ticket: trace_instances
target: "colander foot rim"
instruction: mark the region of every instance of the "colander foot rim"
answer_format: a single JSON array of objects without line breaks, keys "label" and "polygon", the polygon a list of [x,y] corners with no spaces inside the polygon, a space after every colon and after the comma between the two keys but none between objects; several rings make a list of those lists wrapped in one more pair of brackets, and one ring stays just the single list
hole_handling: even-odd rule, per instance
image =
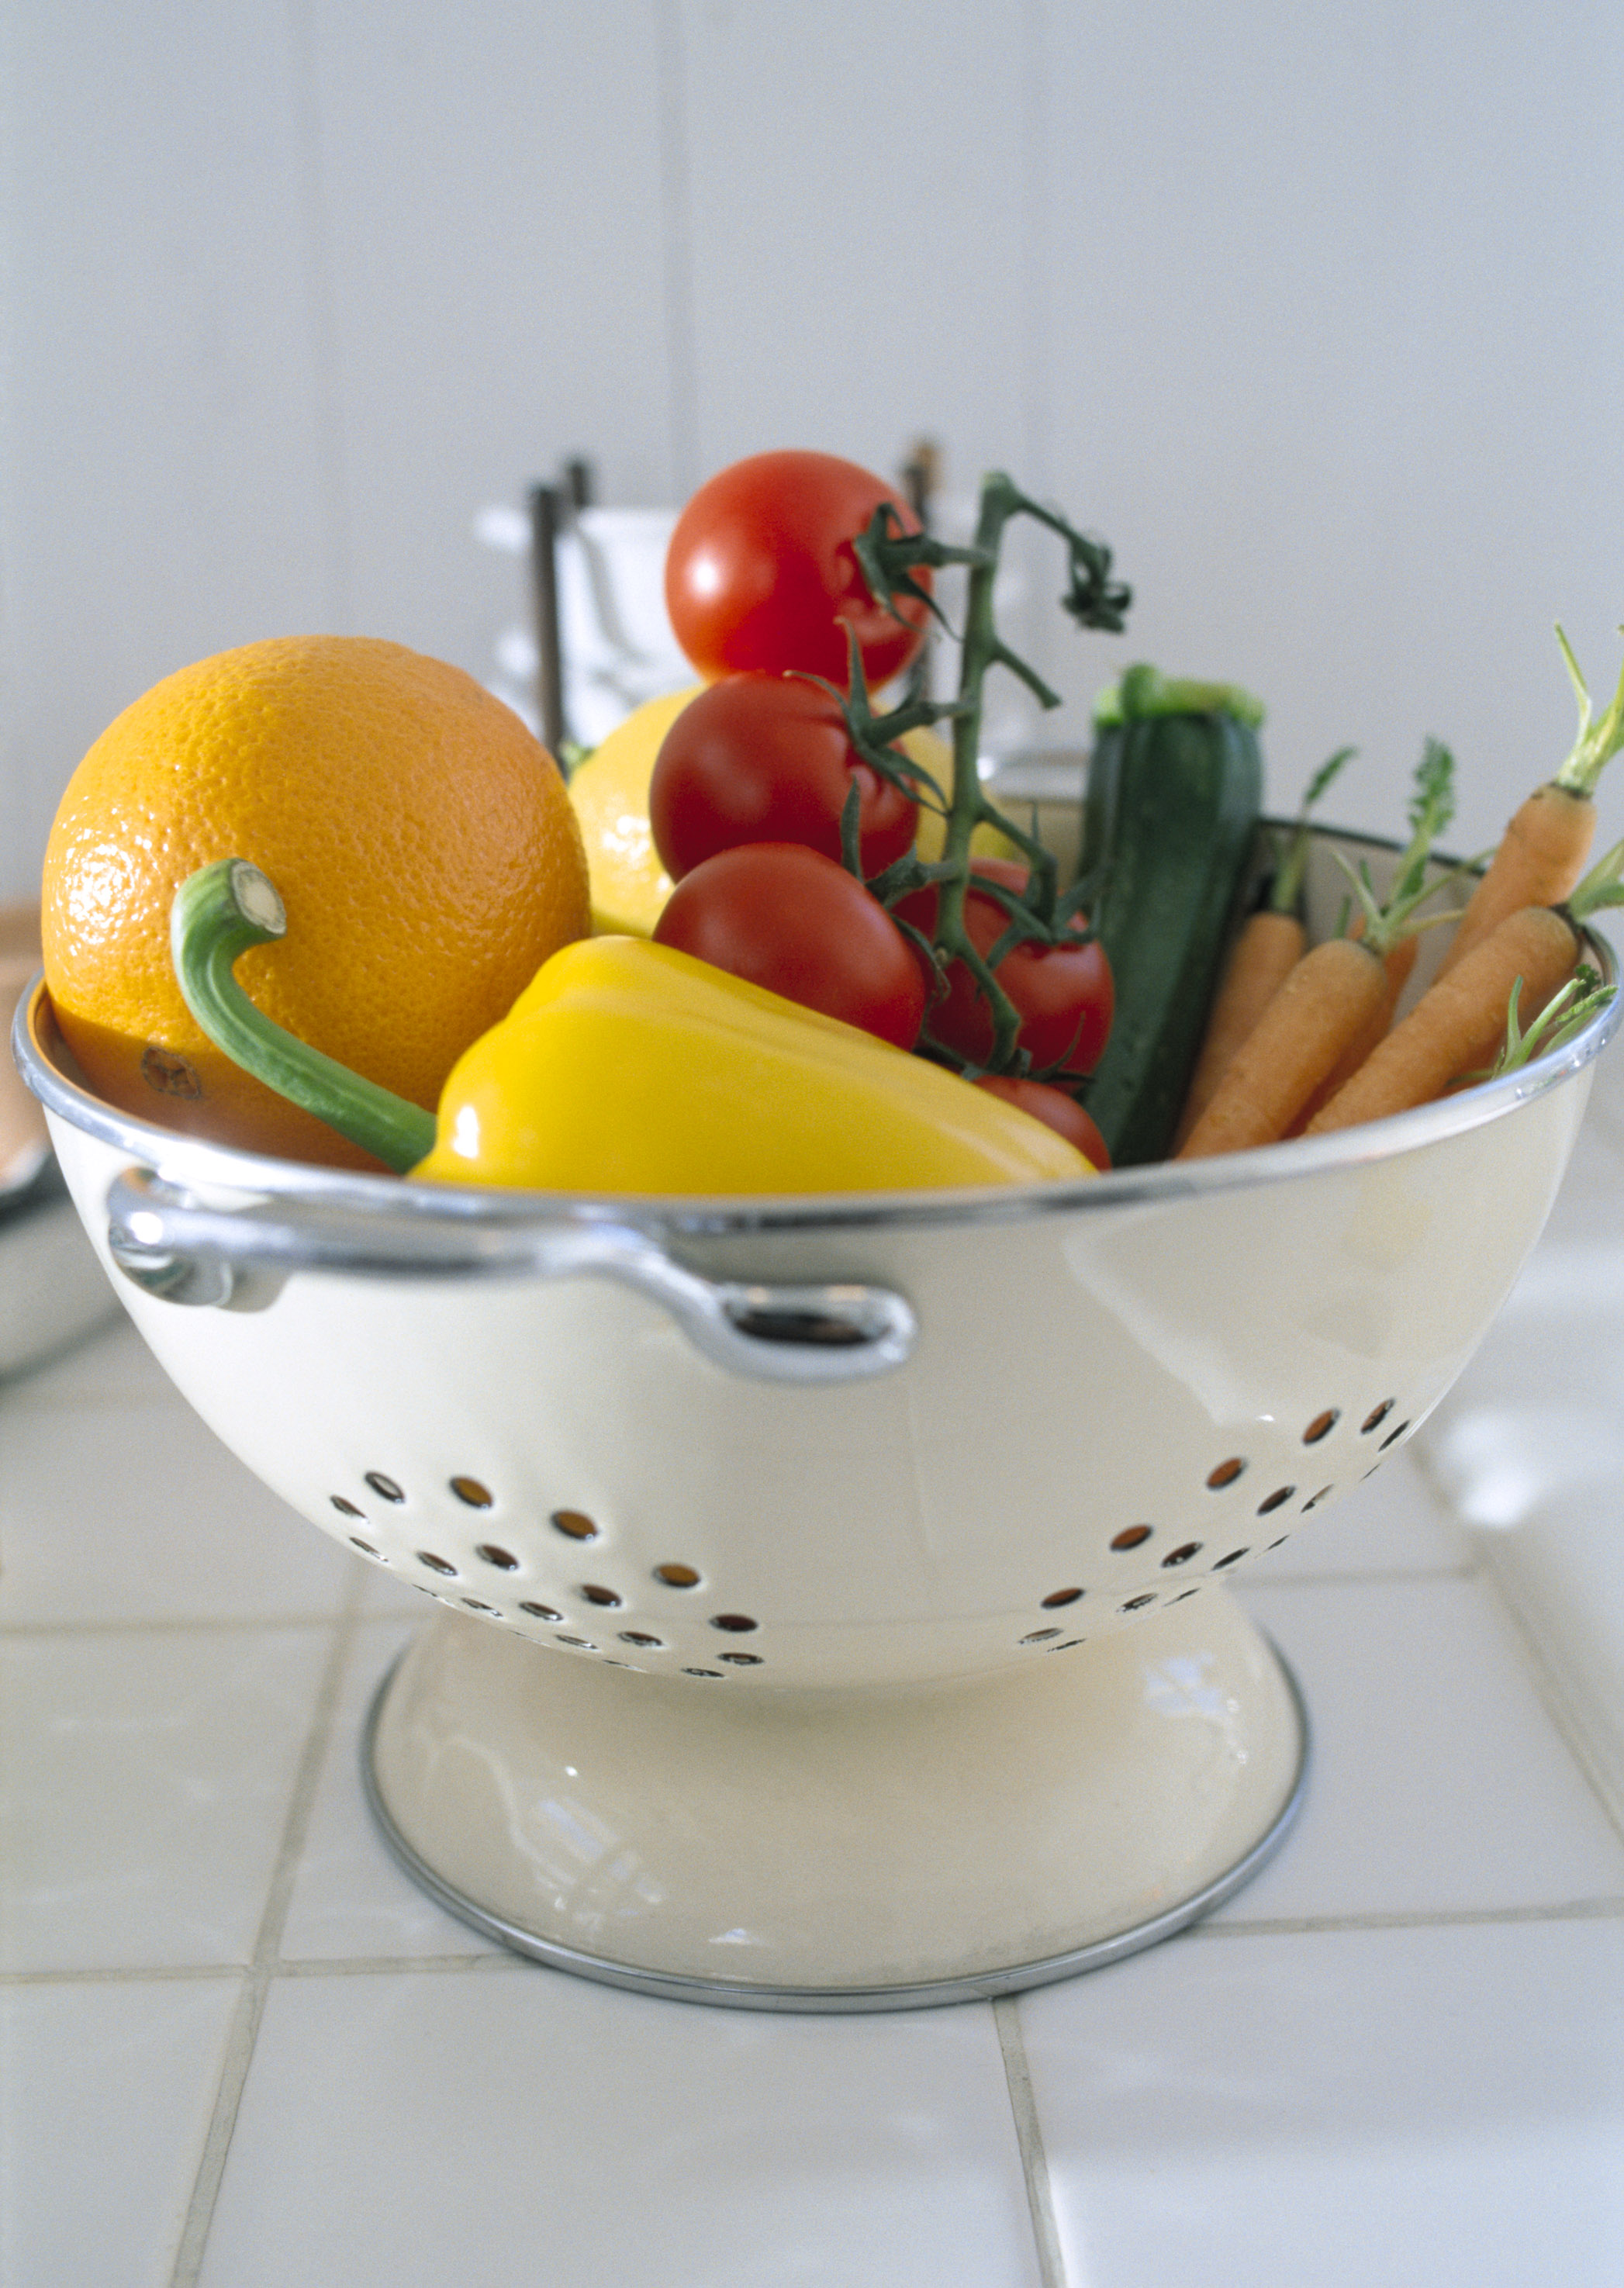
[{"label": "colander foot rim", "polygon": [[375,1772],[375,1745],[384,1704],[405,1651],[391,1663],[372,1697],[360,1743],[361,1777],[367,1803],[383,1839],[402,1871],[435,1902],[477,1932],[538,1963],[604,1984],[662,1999],[741,2009],[795,2014],[844,2014],[910,2009],[994,1998],[1077,1976],[1125,1958],[1177,1934],[1224,1903],[1255,1877],[1280,1848],[1302,1807],[1307,1787],[1311,1735],[1306,1707],[1297,1677],[1273,1641],[1265,1636],[1295,1709],[1301,1747],[1290,1787],[1272,1823],[1235,1863],[1192,1895],[1152,1918],[1072,1950],[974,1975],[898,1984],[855,1987],[781,1986],[647,1970],[591,1955],[538,1936],[488,1911],[447,1882],[405,1839],[387,1809]]}]

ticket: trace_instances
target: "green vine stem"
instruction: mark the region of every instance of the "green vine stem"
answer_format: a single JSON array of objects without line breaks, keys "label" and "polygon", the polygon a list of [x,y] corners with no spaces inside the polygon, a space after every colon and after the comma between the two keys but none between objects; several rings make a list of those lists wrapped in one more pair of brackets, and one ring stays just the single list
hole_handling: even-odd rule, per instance
[{"label": "green vine stem", "polygon": [[[934,703],[915,695],[884,716],[873,714],[853,637],[850,695],[836,692],[854,748],[869,766],[922,805],[941,810],[946,819],[943,858],[930,864],[907,854],[867,884],[888,909],[916,889],[932,885],[939,894],[933,942],[899,921],[942,976],[950,962],[961,961],[975,981],[993,1019],[993,1043],[985,1072],[1030,1074],[1030,1057],[1016,1045],[1020,1017],[997,979],[998,965],[1017,943],[1081,943],[1088,935],[1069,926],[1083,899],[1081,885],[1061,898],[1055,860],[1036,838],[1002,813],[984,793],[978,768],[986,678],[995,666],[1017,675],[1046,710],[1060,704],[1059,695],[999,635],[994,608],[994,590],[1005,530],[1013,518],[1028,516],[1065,540],[1069,581],[1060,604],[1081,626],[1115,632],[1122,630],[1132,592],[1111,577],[1112,551],[1025,494],[1001,471],[984,480],[975,539],[969,547],[953,547],[925,533],[905,533],[889,504],[883,504],[854,547],[875,600],[896,612],[900,600],[923,600],[946,627],[939,604],[914,576],[921,568],[961,565],[968,573],[958,695],[952,702]],[[1029,869],[1025,890],[1011,891],[986,876],[975,878],[976,890],[1003,908],[1008,926],[984,957],[971,941],[965,923],[972,835],[986,823],[1022,851]],[[949,792],[891,744],[908,729],[946,722],[952,726],[953,772]],[[959,1070],[965,1061],[931,1037],[927,1018],[920,1051]],[[852,791],[844,839],[847,863],[856,872],[856,790]]]},{"label": "green vine stem", "polygon": [[404,1174],[426,1156],[435,1142],[435,1116],[352,1072],[280,1027],[257,1009],[234,976],[234,963],[249,948],[282,938],[287,917],[279,894],[266,875],[243,860],[218,861],[193,874],[177,890],[170,910],[171,954],[179,987],[189,1009],[207,1036],[234,1063],[395,1171]]}]

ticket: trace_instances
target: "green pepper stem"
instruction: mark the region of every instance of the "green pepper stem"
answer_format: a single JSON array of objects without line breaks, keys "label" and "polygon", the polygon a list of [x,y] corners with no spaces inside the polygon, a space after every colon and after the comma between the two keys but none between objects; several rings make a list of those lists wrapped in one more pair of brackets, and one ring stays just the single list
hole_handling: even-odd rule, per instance
[{"label": "green pepper stem", "polygon": [[233,1062],[277,1093],[308,1112],[399,1173],[406,1173],[432,1149],[437,1127],[432,1115],[357,1075],[274,1023],[253,1004],[233,974],[235,961],[249,948],[283,937],[287,922],[281,899],[268,878],[245,861],[227,858],[200,870],[180,886],[171,905],[171,953],[178,981],[187,1007],[209,1037]]}]

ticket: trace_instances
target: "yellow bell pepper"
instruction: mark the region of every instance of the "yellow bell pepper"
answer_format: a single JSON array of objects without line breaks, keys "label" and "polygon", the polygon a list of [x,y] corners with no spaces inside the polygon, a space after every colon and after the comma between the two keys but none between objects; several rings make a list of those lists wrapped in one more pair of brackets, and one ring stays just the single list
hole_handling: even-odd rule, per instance
[{"label": "yellow bell pepper", "polygon": [[453,1069],[441,1096],[435,1148],[412,1172],[419,1180],[617,1193],[784,1194],[964,1186],[1073,1179],[1091,1172],[1089,1163],[1052,1130],[954,1075],[846,1024],[808,1010],[675,949],[629,936],[593,938],[567,946],[545,963],[505,1020],[475,1042]]},{"label": "yellow bell pepper", "polygon": [[904,1189],[1075,1180],[1094,1171],[1058,1134],[996,1096],[850,1025],[802,1007],[684,953],[634,936],[594,937],[568,945],[546,961],[508,1015],[467,1049],[447,1078],[437,1117],[342,1067],[277,1027],[251,1004],[231,972],[243,949],[282,934],[286,921],[273,885],[245,862],[226,859],[199,871],[177,892],[171,918],[172,948],[180,989],[205,1031],[237,1063],[397,1171],[424,1180],[605,1193],[725,1195]]}]

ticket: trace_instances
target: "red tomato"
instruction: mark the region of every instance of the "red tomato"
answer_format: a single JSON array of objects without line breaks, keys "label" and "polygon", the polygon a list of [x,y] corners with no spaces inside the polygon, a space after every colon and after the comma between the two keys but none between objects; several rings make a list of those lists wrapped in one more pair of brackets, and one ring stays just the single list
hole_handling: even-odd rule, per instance
[{"label": "red tomato", "polygon": [[850,744],[840,708],[826,691],[798,677],[757,671],[727,677],[701,692],[678,715],[661,746],[650,784],[649,812],[656,848],[668,872],[676,881],[720,850],[758,842],[799,842],[837,862],[841,859],[841,815],[854,776],[860,789],[860,847],[864,874],[873,876],[912,846],[919,815],[916,805],[860,760]]},{"label": "red tomato", "polygon": [[1053,1128],[1085,1156],[1097,1172],[1111,1168],[1110,1154],[1100,1132],[1087,1110],[1062,1088],[1018,1076],[982,1075],[972,1084],[998,1096]]},{"label": "red tomato", "polygon": [[654,933],[656,942],[676,948],[802,1005],[869,1031],[905,1050],[917,1037],[927,992],[919,961],[879,902],[842,866],[798,843],[760,843],[720,852],[687,874],[668,900]]},{"label": "red tomato", "polygon": [[[893,505],[904,530],[916,532],[919,520],[893,488],[851,462],[819,452],[780,451],[754,456],[721,471],[692,496],[673,532],[665,568],[666,600],[671,624],[685,654],[706,677],[756,669],[811,671],[844,687],[848,680],[847,624],[858,634],[867,684],[883,685],[905,667],[919,647],[928,612],[923,603],[904,600],[901,621],[872,599],[852,545],[883,500]],[[928,589],[931,574],[923,568],[913,576]]]},{"label": "red tomato", "polygon": [[[1018,943],[1002,958],[995,973],[1022,1018],[1018,1041],[1041,1071],[1056,1066],[1080,1076],[1093,1071],[1108,1037],[1113,1008],[1113,983],[1107,957],[1097,941],[1079,947]],[[964,964],[955,961],[948,967],[947,997],[930,1008],[929,1023],[931,1036],[973,1063],[992,1053],[992,1014]],[[966,927],[972,945],[985,957],[1008,926],[1008,913],[997,901],[971,889],[965,902]],[[938,895],[933,888],[915,893],[898,903],[895,911],[930,938],[934,932]],[[971,870],[1018,891],[1026,884],[1026,870],[1006,860],[974,860]]]}]

